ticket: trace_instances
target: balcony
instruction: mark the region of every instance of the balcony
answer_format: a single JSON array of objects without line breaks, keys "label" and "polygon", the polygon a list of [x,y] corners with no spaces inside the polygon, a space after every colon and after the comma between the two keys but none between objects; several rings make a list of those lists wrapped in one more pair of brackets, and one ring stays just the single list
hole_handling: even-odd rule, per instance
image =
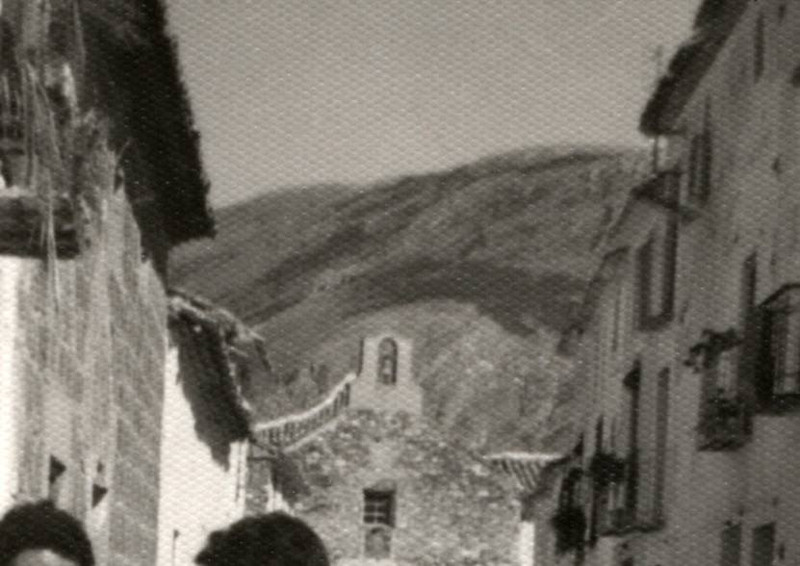
[{"label": "balcony", "polygon": [[698,430],[699,436],[699,449],[705,451],[720,451],[735,450],[744,445],[749,440],[750,426],[750,412],[746,403],[738,396],[728,397],[717,394],[706,400],[703,404]]}]

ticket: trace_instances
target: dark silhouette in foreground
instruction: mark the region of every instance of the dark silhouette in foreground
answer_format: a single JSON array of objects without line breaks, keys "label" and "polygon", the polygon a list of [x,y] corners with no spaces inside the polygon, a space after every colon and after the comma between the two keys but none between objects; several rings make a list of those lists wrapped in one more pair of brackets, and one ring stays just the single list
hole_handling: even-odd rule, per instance
[{"label": "dark silhouette in foreground", "polygon": [[196,563],[203,566],[329,566],[327,551],[321,539],[306,523],[285,513],[277,512],[241,519],[226,529],[211,533],[205,547],[197,556]]},{"label": "dark silhouette in foreground", "polygon": [[0,522],[0,566],[94,566],[95,562],[91,543],[80,521],[65,511],[58,509],[50,500],[34,503],[28,503],[17,506],[8,511]]}]

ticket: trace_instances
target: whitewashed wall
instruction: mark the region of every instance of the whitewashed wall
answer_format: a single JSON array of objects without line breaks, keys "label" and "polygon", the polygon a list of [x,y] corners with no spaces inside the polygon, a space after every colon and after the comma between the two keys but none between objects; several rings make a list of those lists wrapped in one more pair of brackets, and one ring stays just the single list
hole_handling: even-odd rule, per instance
[{"label": "whitewashed wall", "polygon": [[0,262],[0,515],[12,506],[17,488],[19,464],[19,445],[18,409],[21,405],[20,376],[16,366],[17,362],[15,345],[19,331],[18,288],[23,260],[17,258],[1,257]]},{"label": "whitewashed wall", "polygon": [[213,460],[209,447],[198,438],[190,405],[184,395],[179,381],[178,350],[173,346],[169,349],[166,370],[160,473],[158,566],[188,565],[194,563],[194,558],[204,545],[208,534],[233,522],[244,515],[247,446],[245,442],[232,443],[228,470]]}]

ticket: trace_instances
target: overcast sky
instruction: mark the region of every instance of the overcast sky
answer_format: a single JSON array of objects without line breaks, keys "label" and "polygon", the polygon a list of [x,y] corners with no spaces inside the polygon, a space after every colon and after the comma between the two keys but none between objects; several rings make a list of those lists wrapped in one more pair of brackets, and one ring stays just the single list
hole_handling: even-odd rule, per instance
[{"label": "overcast sky", "polygon": [[655,80],[655,49],[660,45],[669,51],[688,35],[698,0],[168,0],[174,33],[178,36],[182,61],[202,139],[205,162],[212,184],[212,200],[217,206],[277,187],[325,181],[360,181],[446,167],[508,149],[559,142],[642,143],[636,129],[639,114]]}]

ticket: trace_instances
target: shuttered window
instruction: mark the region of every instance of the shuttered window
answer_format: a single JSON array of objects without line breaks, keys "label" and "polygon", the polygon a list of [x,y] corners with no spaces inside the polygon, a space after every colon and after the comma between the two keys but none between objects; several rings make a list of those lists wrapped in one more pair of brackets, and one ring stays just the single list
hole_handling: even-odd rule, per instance
[{"label": "shuttered window", "polygon": [[721,541],[720,566],[741,566],[742,544],[742,529],[740,524],[735,524],[726,527],[721,533]]},{"label": "shuttered window", "polygon": [[639,295],[638,317],[639,328],[645,330],[657,328],[672,320],[674,312],[675,282],[677,267],[678,224],[676,217],[670,216],[665,221],[665,225],[659,230],[654,231],[637,253],[637,264]]},{"label": "shuttered window", "polygon": [[760,14],[756,22],[754,42],[754,74],[756,80],[760,79],[764,72],[766,60],[766,45],[765,22],[763,14]]},{"label": "shuttered window", "polygon": [[666,486],[669,416],[669,400],[670,372],[669,368],[663,368],[659,373],[658,377],[656,401],[656,414],[655,465],[656,469],[654,489],[654,520],[659,521],[663,520],[664,496]]},{"label": "shuttered window", "polygon": [[751,558],[751,566],[773,566],[774,562],[775,548],[775,526],[773,522],[768,524],[762,525],[753,529],[753,534]]}]

